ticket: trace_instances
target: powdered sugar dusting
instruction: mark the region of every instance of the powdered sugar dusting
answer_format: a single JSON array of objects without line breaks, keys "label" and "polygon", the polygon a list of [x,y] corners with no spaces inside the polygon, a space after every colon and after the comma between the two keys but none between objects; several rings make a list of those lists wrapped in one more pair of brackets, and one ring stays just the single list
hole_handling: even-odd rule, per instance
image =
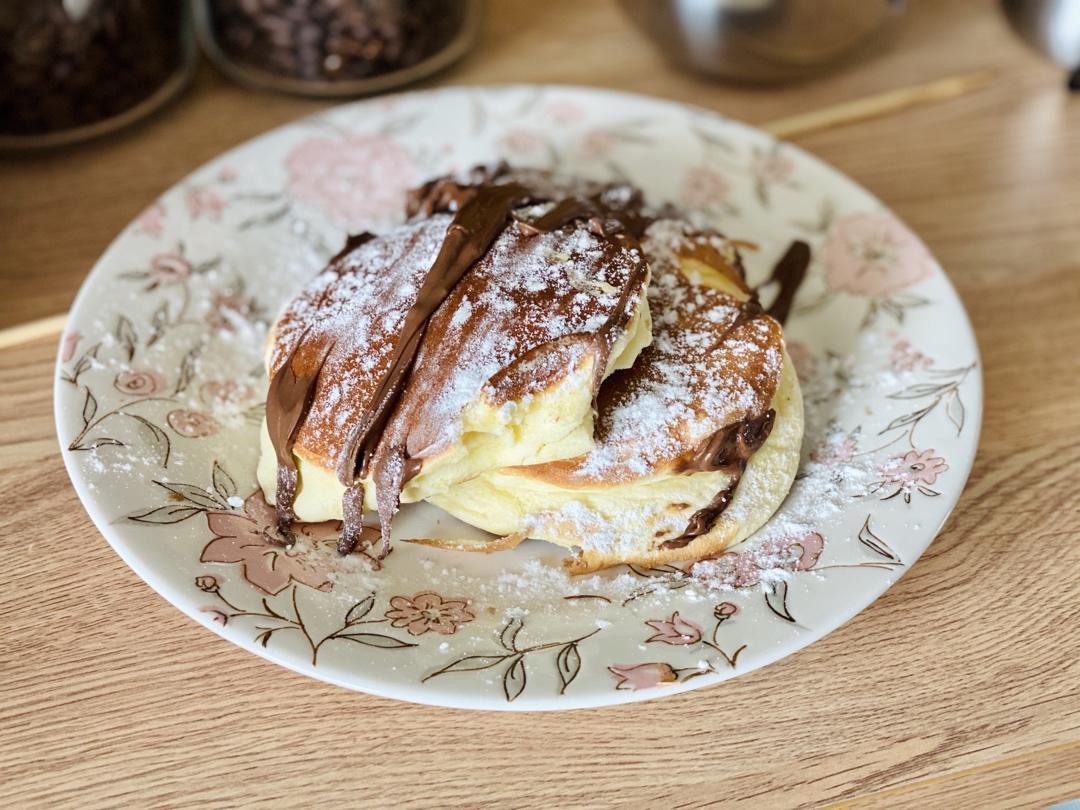
[{"label": "powdered sugar dusting", "polygon": [[511,226],[458,285],[430,321],[427,334],[441,338],[424,340],[395,421],[412,425],[407,444],[410,454],[428,453],[454,442],[461,433],[461,414],[468,405],[482,396],[494,407],[538,393],[568,373],[582,360],[585,352],[600,350],[593,336],[614,316],[625,325],[641,295],[630,295],[622,313],[617,312],[624,288],[644,276],[644,258],[638,253],[605,241],[581,227],[531,235]]},{"label": "powdered sugar dusting", "polygon": [[[577,480],[630,480],[657,473],[659,468],[692,451],[700,441],[720,428],[766,409],[775,391],[783,362],[781,330],[771,319],[759,318],[740,324],[727,334],[742,312],[739,302],[721,291],[692,283],[679,269],[679,252],[689,239],[681,225],[661,220],[650,229],[643,246],[652,263],[653,280],[648,292],[654,319],[653,345],[644,350],[633,368],[614,378],[601,390],[598,447],[575,466],[571,474]],[[721,237],[712,234],[700,236],[718,250],[734,251]]]},{"label": "powdered sugar dusting", "polygon": [[343,434],[355,425],[359,411],[366,406],[381,375],[387,371],[406,312],[414,305],[423,279],[437,255],[451,217],[447,215],[437,215],[422,223],[400,227],[357,246],[338,263],[321,272],[288,306],[277,323],[271,369],[279,367],[297,343],[323,347],[329,353],[317,386],[310,413],[299,430],[297,442],[325,456],[331,464],[336,464]]},{"label": "powdered sugar dusting", "polygon": [[[623,291],[645,259],[636,250],[616,249],[582,228],[535,235],[510,227],[498,237],[485,256],[465,275],[429,321],[402,402],[401,421],[416,426],[408,439],[411,454],[451,444],[461,432],[461,411],[483,394],[495,404],[534,392],[579,361],[583,347],[571,346],[544,359],[541,348],[572,336],[588,336],[597,332],[614,313]],[[297,343],[329,346],[329,356],[319,377],[312,406],[296,442],[336,465],[342,444],[339,438],[355,424],[389,365],[404,319],[442,245],[451,216],[438,214],[399,228],[354,248],[339,264],[324,271],[289,306],[278,323],[272,367],[277,368]],[[531,367],[530,381],[536,388],[522,391],[512,375],[492,383],[492,377],[518,360]]]},{"label": "powdered sugar dusting", "polygon": [[[881,369],[874,358],[881,353],[873,346],[874,336],[870,332],[860,337],[860,344],[847,359],[829,355],[821,359],[818,372],[803,384],[805,425],[802,464],[789,494],[775,514],[752,537],[717,558],[698,562],[660,577],[646,589],[650,597],[667,601],[714,598],[715,592],[729,592],[760,584],[770,588],[790,580],[796,572],[817,570],[827,542],[820,531],[842,520],[854,500],[864,496],[879,470],[880,460],[873,447],[861,448],[858,434],[836,424],[833,414],[850,410],[864,388],[880,389],[895,381],[893,372]],[[737,499],[728,516],[737,521],[743,519]],[[853,360],[854,356],[865,358],[861,363]],[[674,583],[679,590],[667,590]]]}]

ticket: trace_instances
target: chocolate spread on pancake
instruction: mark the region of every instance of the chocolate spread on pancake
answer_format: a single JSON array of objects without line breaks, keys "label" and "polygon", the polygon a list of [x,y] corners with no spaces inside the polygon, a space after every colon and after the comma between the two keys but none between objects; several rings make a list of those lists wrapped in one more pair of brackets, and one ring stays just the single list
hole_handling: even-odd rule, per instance
[{"label": "chocolate spread on pancake", "polygon": [[267,428],[277,458],[277,480],[276,509],[278,530],[287,541],[291,541],[291,525],[294,519],[293,507],[296,493],[298,473],[295,459],[292,452],[298,429],[310,409],[318,376],[324,362],[326,354],[307,371],[296,361],[298,352],[305,347],[302,341],[296,344],[270,382],[267,397]]},{"label": "chocolate spread on pancake", "polygon": [[[278,461],[276,507],[278,530],[286,542],[292,542],[291,525],[294,519],[293,507],[297,484],[297,470],[293,450],[298,430],[310,409],[314,395],[316,382],[333,344],[318,343],[310,344],[304,341],[307,330],[292,347],[285,360],[270,381],[267,398],[267,428]],[[328,267],[331,272],[340,272],[346,256],[375,237],[367,232],[347,237],[345,247],[330,260]],[[315,305],[325,304],[326,290]],[[306,362],[299,356],[302,352],[307,355]]]},{"label": "chocolate spread on pancake", "polygon": [[[751,456],[764,444],[771,432],[775,418],[775,410],[770,409],[760,416],[749,418],[725,427],[713,434],[693,455],[677,467],[679,472],[725,471],[731,473],[732,478],[727,487],[719,492],[707,506],[694,513],[683,533],[662,543],[660,547],[666,549],[683,548],[699,536],[708,532],[730,504]],[[753,291],[753,295],[743,306],[743,312],[725,334],[729,334],[741,323],[759,316],[763,312],[756,296],[761,288],[776,283],[780,288],[774,301],[764,313],[783,325],[786,321],[798,290],[805,278],[811,256],[810,248],[805,242],[797,240],[793,242],[774,267],[769,279]]]},{"label": "chocolate spread on pancake", "polygon": [[[460,208],[448,228],[437,257],[428,272],[416,300],[405,316],[404,325],[395,342],[389,369],[378,383],[372,400],[360,423],[353,426],[345,440],[345,448],[338,465],[338,478],[346,486],[344,527],[338,550],[345,555],[355,547],[362,529],[363,481],[375,460],[374,475],[383,530],[383,557],[388,549],[390,524],[404,480],[404,454],[394,462],[389,454],[375,454],[392,410],[397,404],[429,320],[467,270],[486,253],[495,239],[508,224],[510,211],[530,198],[528,190],[516,183],[479,187]],[[393,508],[383,508],[385,498],[392,498]]]},{"label": "chocolate spread on pancake", "polygon": [[[740,475],[743,465],[734,451],[741,450],[747,459],[764,443],[776,415],[766,418],[782,372],[782,329],[764,310],[745,281],[736,256],[719,234],[697,231],[677,219],[658,222],[650,228],[643,243],[654,273],[648,294],[654,318],[653,343],[641,351],[633,367],[609,376],[600,390],[595,449],[583,457],[546,463],[531,474],[553,484],[575,488],[647,478],[659,472],[676,475],[721,470]],[[708,509],[700,510],[669,548],[686,546],[694,537],[709,531],[734,494],[735,480],[726,495],[719,492]],[[691,279],[695,269],[681,264],[690,257],[723,274],[750,298],[744,301],[707,282]]]},{"label": "chocolate spread on pancake", "polygon": [[[603,323],[587,338],[593,345],[595,358],[593,386],[594,405],[610,352],[616,343],[618,332],[629,320],[631,299],[644,283],[648,270],[638,240],[631,230],[642,227],[643,217],[628,214],[627,209],[612,207],[605,198],[609,188],[605,187],[592,193],[564,198],[535,220],[515,215],[519,233],[527,238],[557,231],[581,220],[587,221],[590,232],[600,239],[599,255],[589,259],[600,267],[613,266],[620,256],[634,255],[638,257],[620,288],[619,298]],[[401,491],[405,484],[422,467],[414,453],[422,451],[430,441],[418,411],[428,402],[423,380],[411,379],[399,393],[401,402],[378,438],[371,467],[382,525],[382,549],[389,548],[390,517],[397,511]],[[527,395],[534,380],[512,380],[505,370],[493,376],[492,381],[502,401],[515,400]],[[459,214],[475,204],[477,200],[452,189],[442,188],[438,194],[460,207]],[[575,340],[575,335],[561,337],[557,345],[541,345],[538,349],[556,352]],[[643,201],[639,195],[627,198],[632,208],[639,209]],[[427,367],[443,366],[435,357],[427,357]],[[532,201],[543,197],[541,191],[532,191],[528,196]],[[481,194],[488,188],[503,188],[497,185],[481,187]],[[432,349],[430,354],[437,354],[439,349]],[[347,551],[343,537],[342,551]],[[418,369],[417,376],[426,376]],[[528,352],[522,359],[529,360]]]},{"label": "chocolate spread on pancake", "polygon": [[[348,554],[363,536],[363,480],[370,474],[376,485],[382,542],[374,558],[388,554],[390,525],[405,482],[419,471],[424,459],[414,454],[429,448],[432,430],[422,421],[423,401],[410,393],[424,393],[424,381],[438,380],[447,363],[438,359],[446,328],[438,329],[424,341],[436,312],[442,328],[465,299],[453,296],[478,263],[490,265],[490,253],[497,240],[511,253],[544,232],[581,229],[578,220],[589,220],[588,230],[600,241],[600,255],[588,259],[603,269],[616,256],[631,268],[617,286],[618,300],[602,324],[582,336],[596,342],[598,368],[594,393],[619,330],[632,316],[631,300],[649,272],[635,234],[645,220],[638,214],[631,215],[628,206],[640,207],[640,196],[624,193],[625,187],[591,185],[588,193],[574,196],[570,213],[542,183],[525,185],[502,168],[477,173],[481,182],[472,184],[443,179],[428,184],[411,196],[409,210],[429,217],[443,211],[454,211],[434,259],[419,279],[419,289],[396,329],[388,358],[376,356],[364,395],[357,410],[338,409],[347,419],[329,440],[339,479],[347,489],[343,498],[344,529],[338,550]],[[268,429],[278,462],[278,523],[288,539],[298,478],[293,449],[317,394],[328,399],[341,398],[331,379],[344,367],[365,361],[355,348],[341,345],[332,327],[319,323],[321,303],[338,292],[330,282],[318,297],[289,305],[301,314],[288,312],[279,335],[267,405]],[[354,250],[367,246],[370,236],[352,237],[327,271],[360,274],[372,268],[345,266]],[[553,201],[559,221],[539,219],[531,224],[514,211],[524,206]],[[411,242],[387,261],[415,261],[418,248]],[[513,222],[524,222],[521,231],[507,243],[505,234]],[[502,392],[506,399],[513,399],[513,389]],[[370,283],[365,275],[356,284]]]},{"label": "chocolate spread on pancake", "polygon": [[811,257],[811,252],[808,244],[800,240],[795,240],[774,267],[769,279],[760,285],[755,292],[774,283],[780,285],[775,299],[766,312],[783,326],[789,316],[795,297],[805,278]]},{"label": "chocolate spread on pancake", "polygon": [[[421,470],[425,458],[438,450],[443,425],[432,422],[431,401],[448,387],[460,333],[449,334],[451,325],[467,321],[483,289],[497,284],[499,268],[530,251],[529,242],[549,234],[587,231],[599,245],[587,261],[603,269],[619,258],[625,271],[614,289],[618,297],[600,325],[528,348],[485,383],[496,406],[540,390],[544,369],[571,363],[585,349],[595,354],[594,408],[608,356],[632,313],[632,300],[649,271],[639,241],[655,219],[646,214],[640,192],[628,186],[581,182],[572,192],[543,172],[514,171],[504,165],[475,169],[463,180],[440,177],[411,192],[406,211],[419,219],[417,234],[385,249],[370,233],[351,237],[326,270],[340,280],[351,274],[361,277],[339,291],[331,281],[318,294],[291,305],[277,336],[267,407],[267,426],[278,464],[277,515],[282,534],[289,540],[298,479],[294,447],[301,433],[333,463],[343,486],[344,527],[338,551],[348,553],[361,543],[380,546],[370,556],[377,561],[389,552],[390,525],[405,484]],[[327,300],[380,282],[378,258],[385,254],[384,278],[394,262],[404,262],[416,288],[397,302],[409,301],[389,334],[378,333],[389,353],[367,352],[338,340],[340,327],[323,325],[320,311]],[[736,421],[705,439],[693,455],[678,463],[678,472],[728,470],[735,476],[729,486],[693,516],[683,534],[662,544],[666,548],[680,548],[710,529],[730,501],[750,456],[767,440],[775,414],[771,409]],[[785,318],[808,259],[806,245],[795,243],[771,276],[782,288],[769,313]],[[715,346],[748,323],[767,318],[753,293]],[[370,476],[376,487],[380,527],[363,526],[364,480]],[[507,290],[504,303],[515,309],[545,305],[537,291]],[[413,269],[438,218],[447,223],[430,263]],[[375,303],[356,309],[357,328],[383,318]],[[728,271],[738,285],[749,292],[737,253]],[[365,367],[362,383],[334,380],[358,364]],[[318,427],[305,427],[318,394],[320,407]],[[357,251],[371,251],[371,256],[349,264]],[[615,377],[604,389],[620,390]],[[337,403],[351,392],[354,400],[343,405]],[[499,265],[491,253],[500,246]]]},{"label": "chocolate spread on pancake", "polygon": [[660,547],[665,549],[682,548],[699,536],[708,532],[730,504],[743,474],[752,455],[758,451],[770,435],[776,416],[775,410],[771,408],[760,416],[751,417],[725,427],[715,433],[690,457],[676,468],[682,473],[717,471],[729,472],[732,476],[730,483],[713,498],[708,505],[694,513],[683,533],[662,543]]},{"label": "chocolate spread on pancake", "polygon": [[[714,434],[688,459],[677,467],[679,472],[725,471],[732,474],[732,479],[726,488],[719,492],[707,506],[694,513],[683,533],[662,543],[660,547],[665,549],[682,548],[699,536],[708,532],[730,504],[751,456],[763,445],[771,432],[776,412],[771,408],[764,414],[729,425]],[[733,331],[735,327],[764,313],[782,324],[786,322],[798,290],[804,280],[810,261],[810,248],[805,242],[797,240],[793,242],[774,267],[769,279],[754,290],[752,296],[743,306],[742,314],[726,332],[725,337]],[[763,311],[757,298],[760,288],[778,283],[780,288],[775,299],[768,309]]]}]

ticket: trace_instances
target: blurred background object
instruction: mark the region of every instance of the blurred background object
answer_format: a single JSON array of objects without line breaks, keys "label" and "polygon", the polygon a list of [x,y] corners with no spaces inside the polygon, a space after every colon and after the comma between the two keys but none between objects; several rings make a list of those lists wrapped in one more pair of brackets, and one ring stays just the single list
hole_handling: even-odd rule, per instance
[{"label": "blurred background object", "polygon": [[171,0],[3,0],[0,4],[0,145],[15,148],[53,145],[80,140],[115,129],[144,116],[174,96],[188,83],[196,57],[186,4]]},{"label": "blurred background object", "polygon": [[1080,0],[1003,0],[1003,6],[1009,22],[1025,41],[1051,59],[1070,71],[1070,87],[1075,91],[1080,90]]},{"label": "blurred background object", "polygon": [[196,16],[200,41],[209,58],[228,76],[257,87],[316,96],[357,96],[386,90],[418,80],[446,67],[464,55],[477,36],[481,12],[480,0],[311,0],[302,4],[286,0],[196,0]]},{"label": "blurred background object", "polygon": [[688,69],[711,76],[754,82],[775,82],[807,78],[822,69],[863,52],[889,30],[905,9],[903,0],[620,0],[622,7],[642,32],[648,35],[670,60]]},{"label": "blurred background object", "polygon": [[[1011,188],[1027,178],[1055,177],[1057,196],[1035,191],[1000,202],[1016,222],[1035,210],[1042,219],[1068,218],[1068,245],[1074,245],[1073,189],[1080,189],[1080,155],[1074,147],[1080,106],[1061,102],[1061,71],[1026,45],[1008,24],[1001,0],[909,0],[902,14],[891,10],[879,34],[864,35],[873,58],[847,59],[809,81],[755,85],[674,69],[616,0],[497,0],[484,4],[480,36],[468,55],[442,73],[419,82],[420,87],[524,82],[583,84],[649,94],[710,108],[801,142],[852,175],[900,196],[904,215],[932,234],[941,221],[931,216],[949,199],[947,218],[965,223],[989,206],[970,185],[990,165]],[[64,312],[86,272],[116,234],[169,187],[221,152],[283,123],[326,110],[332,100],[278,93],[253,92],[204,60],[199,62],[189,89],[159,113],[107,136],[57,149],[0,153],[0,329]],[[2,66],[0,70],[0,129],[42,114],[49,91],[31,82],[12,83],[13,20],[43,9],[79,11],[138,5],[146,15],[180,7],[182,0],[66,0],[0,0]],[[1037,241],[1021,261],[1054,261],[1054,245]],[[152,31],[140,38],[174,63],[175,50]],[[981,141],[976,133],[985,115],[1001,122],[992,141]],[[941,185],[907,169],[906,165],[933,166]],[[61,75],[80,63],[66,56],[56,60]],[[574,128],[573,113],[553,111],[563,127]],[[861,0],[861,8],[890,9],[885,0]],[[996,256],[1010,255],[1011,244],[982,248]],[[844,8],[830,0],[816,0],[815,9]],[[291,0],[309,9],[328,0]],[[583,133],[600,142],[618,135]],[[918,189],[907,188],[907,177],[918,176]],[[723,160],[722,152],[713,149],[707,160]],[[24,99],[22,107],[10,107],[14,96]],[[77,67],[76,72],[95,75],[100,71]]]}]

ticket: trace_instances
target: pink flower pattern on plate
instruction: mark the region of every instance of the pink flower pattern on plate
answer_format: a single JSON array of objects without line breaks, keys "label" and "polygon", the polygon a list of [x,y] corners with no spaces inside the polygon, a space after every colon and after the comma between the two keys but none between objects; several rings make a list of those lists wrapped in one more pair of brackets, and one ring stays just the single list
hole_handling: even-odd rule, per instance
[{"label": "pink flower pattern on plate", "polygon": [[165,223],[165,209],[162,203],[156,201],[142,211],[136,220],[136,231],[155,238],[160,237],[164,231]]},{"label": "pink flower pattern on plate", "polygon": [[213,380],[202,384],[199,389],[199,395],[202,402],[211,408],[233,407],[244,404],[254,398],[256,394],[255,388],[251,385],[233,380]]},{"label": "pink flower pattern on plate", "polygon": [[795,170],[795,165],[790,156],[779,150],[773,149],[769,150],[756,150],[751,166],[751,172],[758,181],[767,184],[784,183],[790,180]]},{"label": "pink flower pattern on plate", "polygon": [[255,312],[256,306],[254,299],[236,290],[222,290],[214,293],[205,319],[214,329],[221,331],[236,332],[238,325],[247,323]]},{"label": "pink flower pattern on plate", "polygon": [[67,363],[73,358],[78,344],[81,339],[81,333],[76,329],[65,334],[62,341],[60,359],[61,363]]},{"label": "pink flower pattern on plate", "polygon": [[228,623],[228,615],[216,608],[211,606],[203,606],[199,608],[200,612],[208,614],[211,621],[216,624],[224,626]]},{"label": "pink flower pattern on plate", "polygon": [[715,606],[713,614],[717,620],[722,621],[732,618],[740,612],[739,606],[729,601],[724,601]]},{"label": "pink flower pattern on plate", "polygon": [[890,366],[897,371],[910,371],[927,368],[932,365],[932,360],[924,354],[915,349],[911,342],[905,339],[898,339],[894,345],[890,358]]},{"label": "pink flower pattern on plate", "polygon": [[333,138],[327,137],[310,138],[296,145],[285,159],[289,192],[293,199],[319,209],[342,227],[356,228],[386,218],[388,213],[402,210],[406,190],[418,179],[416,166],[410,153],[399,143],[381,134],[355,134]]},{"label": "pink flower pattern on plate", "polygon": [[616,139],[611,133],[603,129],[593,129],[586,133],[581,142],[580,151],[583,157],[593,160],[603,158],[609,154],[616,144]]},{"label": "pink flower pattern on plate", "polygon": [[694,622],[680,616],[679,612],[675,611],[668,619],[648,620],[644,623],[657,631],[654,635],[648,638],[645,642],[658,642],[673,645],[690,645],[700,641],[704,632],[702,627]]},{"label": "pink flower pattern on plate", "polygon": [[464,598],[444,598],[437,593],[430,591],[418,593],[411,597],[395,596],[389,600],[390,609],[386,611],[385,617],[391,620],[391,626],[398,628],[405,627],[411,635],[418,636],[431,631],[441,635],[453,635],[461,625],[470,622],[474,619],[474,614],[468,609],[469,601]]},{"label": "pink flower pattern on plate", "polygon": [[934,260],[923,242],[897,219],[888,213],[868,213],[843,217],[835,221],[824,246],[822,254],[828,283],[832,289],[870,298],[887,297],[900,292],[930,277],[934,271]]},{"label": "pink flower pattern on plate", "polygon": [[[277,543],[275,509],[264,500],[261,491],[256,491],[245,500],[241,511],[213,511],[206,514],[208,527],[215,536],[203,549],[200,561],[206,563],[241,563],[243,577],[262,592],[272,595],[277,594],[294,581],[318,590],[329,591],[332,585],[324,566],[320,566],[311,554],[299,551],[298,544],[288,549]],[[317,542],[335,542],[341,525],[333,521],[314,524],[294,524],[300,535]]]},{"label": "pink flower pattern on plate", "polygon": [[219,423],[211,416],[205,412],[185,409],[176,409],[167,414],[166,421],[171,428],[179,435],[186,438],[204,438],[218,433],[220,429]]},{"label": "pink flower pattern on plate", "polygon": [[853,435],[835,434],[825,439],[820,445],[811,452],[810,457],[811,462],[822,464],[828,467],[835,467],[851,462],[857,451],[857,440]]},{"label": "pink flower pattern on plate", "polygon": [[825,545],[825,538],[819,532],[808,532],[803,534],[777,538],[769,538],[741,551],[726,552],[717,557],[696,562],[690,566],[689,573],[696,579],[712,587],[726,587],[743,588],[758,585],[771,571],[804,571],[812,569],[816,565]]},{"label": "pink flower pattern on plate", "polygon": [[576,123],[587,117],[585,111],[578,103],[563,99],[555,99],[548,103],[544,109],[545,116],[553,123],[560,125],[566,125]]},{"label": "pink flower pattern on plate", "polygon": [[150,290],[159,285],[170,285],[182,283],[191,276],[193,269],[191,264],[181,253],[175,251],[156,254],[151,258],[150,267],[150,275],[153,280]]},{"label": "pink flower pattern on plate", "polygon": [[666,683],[672,683],[678,681],[678,675],[669,664],[662,662],[650,662],[635,665],[621,664],[610,665],[607,669],[616,679],[616,689],[635,691],[659,686]]},{"label": "pink flower pattern on plate", "polygon": [[114,380],[114,387],[123,393],[135,396],[152,396],[164,390],[166,386],[166,381],[163,375],[156,371],[150,370],[131,370],[119,372]]},{"label": "pink flower pattern on plate", "polygon": [[705,165],[701,165],[690,168],[684,177],[681,196],[683,203],[693,209],[704,209],[725,202],[728,198],[732,189],[730,181],[721,173]]},{"label": "pink flower pattern on plate", "polygon": [[225,202],[213,189],[203,186],[193,186],[188,189],[186,196],[186,203],[189,215],[194,220],[205,218],[215,221],[220,220],[225,207]]},{"label": "pink flower pattern on plate", "polygon": [[902,495],[909,504],[914,490],[926,495],[933,496],[940,494],[929,487],[935,484],[939,476],[949,469],[944,458],[936,455],[933,449],[920,450],[913,449],[904,454],[893,456],[881,468],[882,479],[871,486],[871,494],[885,490],[892,490],[890,494],[883,496],[883,501]]},{"label": "pink flower pattern on plate", "polygon": [[547,143],[543,136],[532,130],[517,128],[506,132],[500,140],[502,147],[513,156],[525,156],[539,153],[545,148]]}]

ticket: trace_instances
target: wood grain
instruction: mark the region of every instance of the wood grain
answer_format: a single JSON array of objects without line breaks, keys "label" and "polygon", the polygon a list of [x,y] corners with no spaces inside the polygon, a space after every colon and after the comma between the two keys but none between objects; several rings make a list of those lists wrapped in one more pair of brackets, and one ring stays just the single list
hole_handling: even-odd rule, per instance
[{"label": "wood grain", "polygon": [[[832,807],[865,810],[892,808],[901,803],[910,806],[986,806],[1000,801],[1002,797],[1010,797],[1010,806],[1017,810],[1043,808],[1076,796],[1057,780],[1059,774],[1080,772],[1080,744],[1064,744],[1004,759],[969,769],[924,780],[896,789],[881,791],[852,800],[836,803]],[[1025,785],[1022,795],[1017,795],[1016,784]]]},{"label": "wood grain", "polygon": [[986,70],[957,76],[951,76],[908,87],[899,88],[870,96],[839,103],[825,108],[759,124],[759,128],[779,139],[790,140],[804,137],[822,131],[895,114],[911,107],[954,99],[978,90],[992,83],[996,77],[993,71]]},{"label": "wood grain", "polygon": [[[550,2],[495,2],[481,49],[441,82],[538,80],[600,84],[689,100],[751,121],[767,120],[906,85],[983,68],[997,69],[1000,81],[975,95],[807,137],[799,142],[869,187],[916,227],[942,261],[971,313],[983,355],[986,389],[983,438],[969,486],[945,530],[907,576],[851,623],[791,658],[714,688],[629,707],[542,715],[482,714],[419,707],[353,694],[290,673],[214,637],[167,605],[123,565],[86,518],[61,466],[50,412],[54,341],[40,341],[0,352],[0,529],[7,551],[0,597],[0,781],[8,807],[54,807],[302,805],[428,807],[813,806],[839,802],[869,807],[928,806],[1033,807],[1080,794],[1080,497],[1080,400],[1075,394],[1080,323],[1080,100],[1065,96],[1062,77],[1011,38],[990,2],[916,2],[891,52],[808,85],[765,91],[708,84],[669,70],[608,3]],[[237,90],[204,70],[192,92],[168,112],[119,138],[55,155],[5,161],[0,169],[0,325],[45,315],[66,306],[85,270],[115,232],[153,196],[223,148],[320,105]]]}]

